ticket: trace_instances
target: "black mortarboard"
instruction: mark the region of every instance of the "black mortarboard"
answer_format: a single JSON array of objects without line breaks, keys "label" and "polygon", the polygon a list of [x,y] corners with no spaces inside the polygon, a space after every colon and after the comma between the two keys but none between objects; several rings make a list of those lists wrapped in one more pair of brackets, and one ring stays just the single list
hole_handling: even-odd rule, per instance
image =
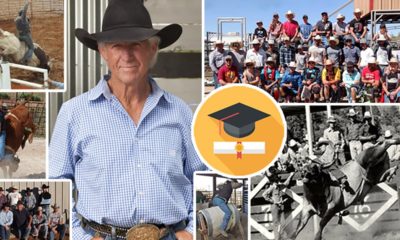
[{"label": "black mortarboard", "polygon": [[224,122],[224,129],[227,134],[233,137],[240,138],[245,137],[249,135],[254,131],[255,127],[255,122],[264,118],[271,116],[270,115],[248,106],[241,103],[237,103],[209,115],[211,117],[219,120]]}]

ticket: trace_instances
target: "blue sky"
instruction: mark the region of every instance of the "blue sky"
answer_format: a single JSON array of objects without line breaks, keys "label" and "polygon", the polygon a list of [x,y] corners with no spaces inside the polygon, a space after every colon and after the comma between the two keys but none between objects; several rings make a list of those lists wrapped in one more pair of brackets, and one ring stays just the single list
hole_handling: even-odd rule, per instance
[{"label": "blue sky", "polygon": [[[324,11],[331,13],[348,1],[349,0],[247,0],[205,0],[205,32],[217,32],[217,17],[246,17],[247,25],[247,33],[253,33],[257,20],[262,20],[266,29],[272,18],[273,13],[277,12],[280,16],[281,23],[285,21],[284,13],[290,10],[296,13],[295,19],[301,24],[302,22],[303,24],[302,17],[306,13],[309,17],[309,22],[314,25],[321,18],[320,13]],[[350,21],[353,17],[354,4],[352,3],[339,12],[346,16],[346,22]],[[229,32],[240,32],[240,24],[225,24],[224,22],[223,29],[224,33]],[[336,14],[330,17],[331,22],[336,22]]]}]

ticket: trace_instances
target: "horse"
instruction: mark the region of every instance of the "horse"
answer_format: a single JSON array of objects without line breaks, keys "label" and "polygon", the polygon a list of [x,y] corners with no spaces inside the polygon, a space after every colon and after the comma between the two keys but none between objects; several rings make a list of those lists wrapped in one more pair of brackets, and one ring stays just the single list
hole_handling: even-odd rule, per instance
[{"label": "horse", "polygon": [[8,112],[5,117],[6,121],[5,127],[6,133],[6,153],[4,158],[0,162],[0,166],[3,171],[4,178],[11,178],[13,172],[17,171],[19,164],[20,160],[17,154],[17,152],[21,146],[22,150],[25,146],[26,141],[32,143],[34,134],[36,130],[36,126],[33,122],[32,116],[25,104],[19,104]]},{"label": "horse", "polygon": [[[335,214],[339,213],[339,221],[341,221],[345,209],[357,202],[363,203],[363,200],[373,186],[381,182],[389,181],[397,171],[398,166],[390,167],[390,162],[387,150],[391,145],[400,144],[400,139],[391,139],[380,142],[369,148],[361,152],[355,160],[351,160],[339,169],[347,176],[349,186],[344,189],[340,187],[340,184],[335,184],[331,174],[323,169],[320,163],[314,162],[308,165],[304,171],[303,185],[305,198],[303,203],[304,205],[294,235],[291,235],[291,239],[295,239],[313,215],[317,214],[320,218],[313,240],[322,240],[322,230]],[[290,223],[284,223],[283,229]]]},{"label": "horse", "polygon": [[[14,34],[4,30],[0,29],[0,56],[3,57],[3,60],[14,63],[20,64],[28,48],[27,47],[25,42],[19,40]],[[51,67],[51,62],[42,47],[36,43],[34,43],[34,53],[26,65],[36,67],[47,69],[49,72]]]}]

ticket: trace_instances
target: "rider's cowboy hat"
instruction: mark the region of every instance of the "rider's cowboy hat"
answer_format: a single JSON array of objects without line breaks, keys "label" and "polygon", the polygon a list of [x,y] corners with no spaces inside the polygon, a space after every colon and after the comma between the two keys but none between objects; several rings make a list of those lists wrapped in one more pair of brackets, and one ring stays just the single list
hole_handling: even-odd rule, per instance
[{"label": "rider's cowboy hat", "polygon": [[364,114],[364,118],[370,118],[368,119],[372,118],[371,113],[368,111],[367,110]]},{"label": "rider's cowboy hat", "polygon": [[247,58],[246,60],[245,58],[244,64],[245,66],[249,66],[250,64],[253,65],[255,64],[255,61],[253,59]]},{"label": "rider's cowboy hat", "polygon": [[331,116],[329,116],[327,120],[327,123],[336,123],[336,121],[335,117]]},{"label": "rider's cowboy hat", "polygon": [[180,36],[182,32],[182,27],[177,24],[171,24],[161,29],[154,29],[152,23],[150,16],[142,1],[122,0],[111,0],[107,7],[103,18],[102,31],[100,32],[90,34],[86,30],[79,28],[75,30],[75,35],[79,41],[89,48],[98,51],[98,42],[137,42],[146,40],[154,36],[158,36],[160,39],[159,48],[162,49],[174,43]]},{"label": "rider's cowboy hat", "polygon": [[55,204],[51,206],[53,209],[59,209],[61,207],[56,204]]},{"label": "rider's cowboy hat", "polygon": [[346,115],[353,117],[351,116],[356,116],[357,115],[356,111],[352,108],[348,111],[350,112]]},{"label": "rider's cowboy hat", "polygon": [[15,185],[11,187],[11,190],[18,190],[18,189]]},{"label": "rider's cowboy hat", "polygon": [[42,185],[42,189],[48,189],[50,187],[48,185],[44,184]]},{"label": "rider's cowboy hat", "polygon": [[374,57],[370,57],[368,60],[368,64],[376,64],[377,62],[376,58]]},{"label": "rider's cowboy hat", "polygon": [[361,13],[362,12],[361,9],[357,8],[354,10],[354,13]]},{"label": "rider's cowboy hat", "polygon": [[321,40],[322,39],[320,35],[318,35],[314,37],[314,40]]}]

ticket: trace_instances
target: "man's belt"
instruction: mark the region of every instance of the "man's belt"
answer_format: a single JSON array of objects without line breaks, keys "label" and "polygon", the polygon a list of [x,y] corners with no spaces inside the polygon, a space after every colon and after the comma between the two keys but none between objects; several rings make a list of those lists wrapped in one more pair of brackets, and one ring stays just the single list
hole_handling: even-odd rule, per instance
[{"label": "man's belt", "polygon": [[[90,227],[94,231],[103,235],[111,236],[113,240],[114,239],[140,240],[158,240],[164,237],[168,234],[171,227],[176,225],[167,226],[162,224],[140,224],[136,225],[129,229],[125,228],[117,227],[105,224],[99,224],[95,222],[86,220],[87,219],[82,219],[83,223]],[[176,224],[180,224],[180,222]]]}]

